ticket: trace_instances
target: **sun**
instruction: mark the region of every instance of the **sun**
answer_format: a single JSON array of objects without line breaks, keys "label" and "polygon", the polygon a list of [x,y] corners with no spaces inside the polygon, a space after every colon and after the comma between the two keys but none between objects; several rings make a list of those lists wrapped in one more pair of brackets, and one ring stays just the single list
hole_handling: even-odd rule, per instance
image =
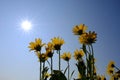
[{"label": "sun", "polygon": [[24,20],[21,24],[21,26],[24,31],[28,31],[31,30],[32,26],[31,22],[27,20]]}]

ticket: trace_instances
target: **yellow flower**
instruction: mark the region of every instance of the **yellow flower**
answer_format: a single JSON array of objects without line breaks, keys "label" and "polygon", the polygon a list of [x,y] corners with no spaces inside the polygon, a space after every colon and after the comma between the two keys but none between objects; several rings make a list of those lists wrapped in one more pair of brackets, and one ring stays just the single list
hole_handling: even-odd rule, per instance
[{"label": "yellow flower", "polygon": [[120,69],[117,73],[116,71],[117,78],[118,76],[120,79],[120,71],[119,73]]},{"label": "yellow flower", "polygon": [[75,35],[80,35],[84,33],[85,33],[86,29],[87,31],[87,26],[83,25],[85,24],[81,24],[80,25],[76,25],[74,28],[73,26],[73,30],[72,30]]},{"label": "yellow flower", "polygon": [[98,74],[97,76],[97,80],[101,80],[101,76]]},{"label": "yellow flower", "polygon": [[53,55],[53,45],[50,41],[47,45],[46,47],[45,45],[46,50],[46,54],[48,57],[52,57]]},{"label": "yellow flower", "polygon": [[115,62],[114,61],[110,61],[107,67],[107,74],[111,76],[112,74],[113,76],[114,70]]},{"label": "yellow flower", "polygon": [[44,76],[44,78],[46,78],[50,77],[50,74],[49,73],[45,73]]},{"label": "yellow flower", "polygon": [[59,37],[55,37],[51,39],[54,47],[54,50],[60,50],[62,45],[65,43],[63,39]]},{"label": "yellow flower", "polygon": [[71,53],[69,52],[64,52],[61,56],[61,58],[65,60],[65,61],[69,61],[71,58]]},{"label": "yellow flower", "polygon": [[35,43],[34,42],[30,42],[28,47],[30,48],[30,52],[32,50],[35,50]]},{"label": "yellow flower", "polygon": [[36,52],[37,57],[38,57],[40,62],[44,62],[48,59],[47,55],[43,53],[41,55],[40,52]]},{"label": "yellow flower", "polygon": [[84,53],[82,49],[80,50],[76,49],[74,52],[74,57],[77,61],[78,60],[84,56]]},{"label": "yellow flower", "polygon": [[114,75],[115,78],[120,79],[120,73],[116,72]]},{"label": "yellow flower", "polygon": [[106,77],[102,75],[97,75],[97,80],[106,80]]},{"label": "yellow flower", "polygon": [[93,31],[94,32],[89,31],[89,33],[85,33],[80,36],[79,38],[79,42],[82,44],[90,44],[95,43],[97,36],[97,34]]},{"label": "yellow flower", "polygon": [[110,61],[108,65],[108,67],[113,68],[115,67],[115,62],[114,61]]},{"label": "yellow flower", "polygon": [[51,42],[47,42],[49,43],[44,47],[47,49],[53,49],[53,44]]},{"label": "yellow flower", "polygon": [[106,77],[102,75],[101,78],[101,80],[106,80]]},{"label": "yellow flower", "polygon": [[114,74],[114,68],[109,68],[108,66],[107,70],[107,74],[111,76]]},{"label": "yellow flower", "polygon": [[120,80],[120,77],[115,74],[111,76],[110,75],[110,80]]},{"label": "yellow flower", "polygon": [[48,49],[46,51],[46,56],[51,57],[53,56],[53,54],[52,50]]},{"label": "yellow flower", "polygon": [[30,52],[31,50],[40,51],[41,49],[41,47],[45,44],[43,44],[41,39],[40,38],[36,38],[35,41],[36,42],[30,42],[28,48],[30,48]]}]

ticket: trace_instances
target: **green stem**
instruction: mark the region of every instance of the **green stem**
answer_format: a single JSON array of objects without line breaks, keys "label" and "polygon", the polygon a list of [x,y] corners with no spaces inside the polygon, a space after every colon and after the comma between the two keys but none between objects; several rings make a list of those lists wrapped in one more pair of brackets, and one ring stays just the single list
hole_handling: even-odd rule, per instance
[{"label": "green stem", "polygon": [[69,61],[67,61],[68,63],[68,80],[69,80],[69,76],[70,70]]},{"label": "green stem", "polygon": [[89,44],[88,46],[89,52],[87,53],[91,54],[91,49]]},{"label": "green stem", "polygon": [[41,80],[41,65],[42,65],[40,60],[40,80]]},{"label": "green stem", "polygon": [[60,54],[60,50],[58,50],[59,58],[59,72],[61,69],[61,61]]},{"label": "green stem", "polygon": [[89,70],[87,74],[89,74],[90,78],[90,80],[92,80],[92,66],[91,62],[92,58],[91,55],[92,55],[91,51],[91,47],[92,46],[88,45],[88,62],[87,69]]},{"label": "green stem", "polygon": [[94,63],[95,65],[94,58],[94,52],[92,44],[91,43],[91,47],[92,51],[91,49],[92,55],[92,70],[93,74],[92,72],[92,76],[94,79],[94,73],[95,67]]},{"label": "green stem", "polygon": [[51,56],[51,75],[53,72],[53,58]]},{"label": "green stem", "polygon": [[[42,76],[42,80],[44,80],[44,76],[45,72],[43,71]],[[45,62],[43,62],[43,69],[44,71],[45,66]]]},{"label": "green stem", "polygon": [[91,43],[92,54],[94,57],[94,52],[92,44]]},{"label": "green stem", "polygon": [[[42,69],[41,68],[42,68],[41,66],[42,64],[41,61],[40,61],[40,80],[41,80],[41,72],[42,72]],[[40,51],[40,55],[41,55],[41,51]],[[39,60],[40,60],[40,59]]]},{"label": "green stem", "polygon": [[89,72],[88,71],[88,57],[87,52],[89,55],[89,53],[86,48],[86,44],[85,47],[84,51],[85,49],[84,53],[85,51],[86,62],[87,66],[86,64],[87,67],[86,68],[86,72],[87,76]]}]

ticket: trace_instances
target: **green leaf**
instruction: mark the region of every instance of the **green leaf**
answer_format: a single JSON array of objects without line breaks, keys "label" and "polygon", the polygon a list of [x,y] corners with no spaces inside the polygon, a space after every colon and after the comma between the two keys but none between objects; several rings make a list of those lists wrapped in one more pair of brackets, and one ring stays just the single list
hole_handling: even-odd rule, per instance
[{"label": "green leaf", "polygon": [[64,71],[64,76],[68,68],[68,65]]},{"label": "green leaf", "polygon": [[72,71],[70,78],[70,80],[71,80],[72,77],[75,71],[76,70]]},{"label": "green leaf", "polygon": [[47,63],[49,64],[49,67],[51,65],[49,61],[47,59]]},{"label": "green leaf", "polygon": [[47,67],[45,67],[42,72],[42,74],[47,73],[47,72],[49,68]]},{"label": "green leaf", "polygon": [[58,70],[53,70],[53,73],[50,79],[48,80],[67,80],[66,76],[60,71]]}]

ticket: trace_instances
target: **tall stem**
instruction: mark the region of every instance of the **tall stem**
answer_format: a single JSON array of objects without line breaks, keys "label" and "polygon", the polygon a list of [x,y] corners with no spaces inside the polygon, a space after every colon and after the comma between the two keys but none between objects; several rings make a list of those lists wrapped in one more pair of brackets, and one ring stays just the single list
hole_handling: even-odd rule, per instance
[{"label": "tall stem", "polygon": [[69,70],[70,72],[69,61],[66,61],[68,62],[68,80],[69,80],[69,72],[70,74]]},{"label": "tall stem", "polygon": [[[43,70],[42,74],[42,80],[44,80],[44,75],[45,73]],[[44,71],[45,66],[45,62],[43,62],[43,69]]]},{"label": "tall stem", "polygon": [[91,54],[91,49],[89,44],[88,46],[89,52],[87,53]]},{"label": "tall stem", "polygon": [[93,72],[92,70],[93,74],[92,72],[93,79],[94,77],[94,73],[95,67],[94,63],[95,65],[94,58],[94,52],[92,44],[91,45],[92,57],[92,68]]},{"label": "tall stem", "polygon": [[58,50],[59,58],[59,72],[61,69],[61,63],[60,54],[60,50]]},{"label": "tall stem", "polygon": [[94,52],[92,44],[91,43],[92,54],[94,57]]},{"label": "tall stem", "polygon": [[86,67],[87,65],[86,70],[86,72],[87,76],[89,72],[88,71],[88,57],[87,52],[89,55],[89,53],[86,48],[86,45],[84,43],[83,45],[84,49],[83,47],[86,59],[86,65],[87,63]]},{"label": "tall stem", "polygon": [[42,65],[40,60],[40,80],[41,80],[41,65]]},{"label": "tall stem", "polygon": [[51,56],[51,75],[53,72],[53,58]]},{"label": "tall stem", "polygon": [[[40,80],[41,80],[41,76],[42,68],[41,70],[42,67],[41,66],[42,64],[40,59],[39,58],[40,62]],[[41,52],[40,50],[40,54],[41,56]]]}]

